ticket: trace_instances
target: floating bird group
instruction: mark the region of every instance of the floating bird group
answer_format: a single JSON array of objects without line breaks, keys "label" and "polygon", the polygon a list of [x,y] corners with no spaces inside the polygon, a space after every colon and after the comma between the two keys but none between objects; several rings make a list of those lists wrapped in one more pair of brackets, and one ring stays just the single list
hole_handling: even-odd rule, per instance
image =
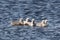
[{"label": "floating bird group", "polygon": [[43,20],[40,22],[35,22],[35,19],[32,19],[30,23],[29,18],[26,18],[26,20],[23,20],[23,18],[20,18],[19,21],[13,21],[12,20],[11,25],[23,25],[34,26],[44,27],[47,26],[47,22],[48,20],[47,19]]}]

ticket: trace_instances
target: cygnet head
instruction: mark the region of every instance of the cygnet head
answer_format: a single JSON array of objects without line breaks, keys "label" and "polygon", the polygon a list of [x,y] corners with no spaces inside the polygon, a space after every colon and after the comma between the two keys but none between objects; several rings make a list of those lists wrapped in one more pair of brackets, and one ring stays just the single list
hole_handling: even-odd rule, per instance
[{"label": "cygnet head", "polygon": [[44,23],[47,23],[48,20],[46,19],[45,18]]},{"label": "cygnet head", "polygon": [[35,19],[32,19],[33,22]]},{"label": "cygnet head", "polygon": [[41,23],[45,23],[46,24],[48,20],[46,19],[41,21],[43,22]]},{"label": "cygnet head", "polygon": [[34,20],[36,19],[32,19],[32,23],[36,22]]},{"label": "cygnet head", "polygon": [[21,22],[23,19],[24,18],[20,18],[19,21]]},{"label": "cygnet head", "polygon": [[36,26],[35,22],[35,18],[34,20],[33,18],[31,22],[33,26]]},{"label": "cygnet head", "polygon": [[30,18],[26,18],[26,21],[30,20],[28,19]]},{"label": "cygnet head", "polygon": [[48,20],[46,18],[45,22],[46,24]]}]

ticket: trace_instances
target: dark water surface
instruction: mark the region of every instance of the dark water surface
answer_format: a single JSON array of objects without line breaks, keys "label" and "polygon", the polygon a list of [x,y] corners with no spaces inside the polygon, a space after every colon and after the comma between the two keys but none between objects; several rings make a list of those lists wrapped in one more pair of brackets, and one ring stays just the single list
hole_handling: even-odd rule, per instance
[{"label": "dark water surface", "polygon": [[[0,0],[0,40],[60,40],[60,0]],[[28,17],[31,19],[33,18],[37,21],[41,21],[42,19],[47,18],[48,20],[48,26],[44,28],[38,27],[33,27],[33,28],[29,26],[14,26],[10,25],[10,21],[12,20],[16,20],[20,18],[21,17],[25,19]]]}]

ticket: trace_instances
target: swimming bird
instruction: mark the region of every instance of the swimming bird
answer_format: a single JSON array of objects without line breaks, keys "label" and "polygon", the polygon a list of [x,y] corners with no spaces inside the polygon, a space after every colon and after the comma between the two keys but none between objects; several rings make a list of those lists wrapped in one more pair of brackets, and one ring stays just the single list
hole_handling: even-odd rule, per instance
[{"label": "swimming bird", "polygon": [[23,18],[20,18],[19,21],[19,25],[23,25],[24,23],[23,22]]},{"label": "swimming bird", "polygon": [[27,20],[23,21],[24,25],[27,25],[27,23],[29,19],[30,18],[26,18],[26,19]]},{"label": "swimming bird", "polygon": [[49,20],[45,19],[47,20],[42,20],[41,22],[37,23],[36,22],[36,26],[43,27],[47,26],[47,21]]},{"label": "swimming bird", "polygon": [[27,25],[32,26],[34,26],[34,22],[35,22],[33,18],[31,22],[27,22]]}]

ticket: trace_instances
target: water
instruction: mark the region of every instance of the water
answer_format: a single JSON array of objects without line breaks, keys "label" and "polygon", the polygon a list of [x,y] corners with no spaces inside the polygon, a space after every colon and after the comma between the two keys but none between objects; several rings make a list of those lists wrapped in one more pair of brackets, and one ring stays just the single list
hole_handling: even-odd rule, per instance
[{"label": "water", "polygon": [[[0,39],[3,40],[60,40],[60,0],[0,0]],[[41,21],[42,19],[47,18],[48,20],[48,26],[44,28],[38,27],[22,26],[14,26],[10,25],[11,20],[18,20],[20,18],[22,18],[20,17],[24,18],[24,21],[28,16],[31,20],[33,18],[37,21]]]}]

